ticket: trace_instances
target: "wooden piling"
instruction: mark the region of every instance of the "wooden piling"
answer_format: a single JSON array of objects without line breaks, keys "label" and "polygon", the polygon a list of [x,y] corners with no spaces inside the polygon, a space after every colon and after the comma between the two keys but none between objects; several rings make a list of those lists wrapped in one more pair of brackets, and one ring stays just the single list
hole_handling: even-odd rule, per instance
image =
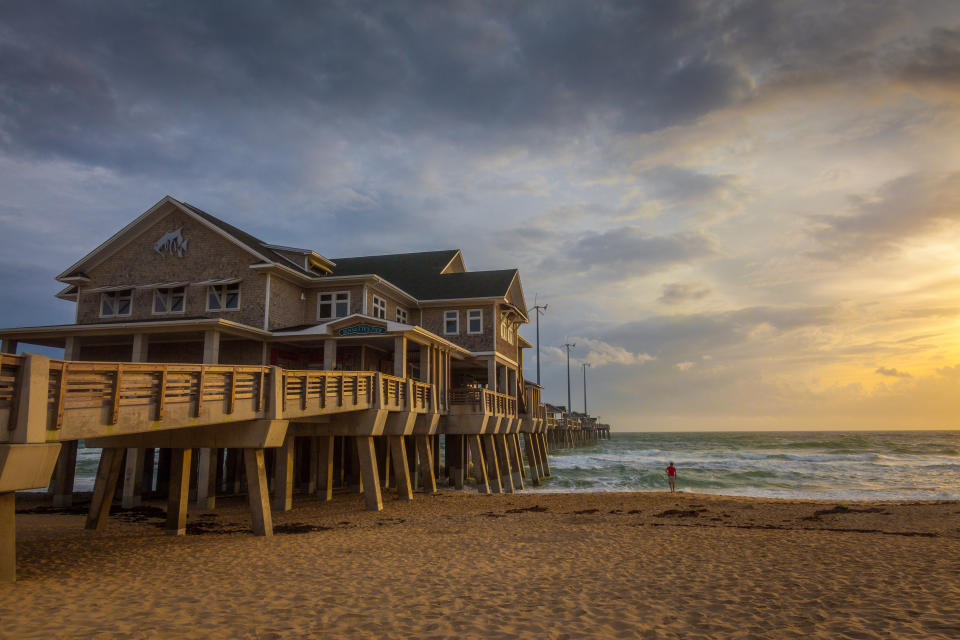
[{"label": "wooden piling", "polygon": [[125,451],[120,448],[103,448],[95,480],[94,490],[86,523],[85,528],[89,530],[101,530],[106,523],[114,496],[121,471],[121,465]]},{"label": "wooden piling", "polygon": [[248,489],[248,495],[251,512],[252,529],[255,535],[269,537],[273,535],[271,512],[264,454],[264,448],[248,448],[243,450],[246,480]]},{"label": "wooden piling", "polygon": [[377,461],[373,437],[369,436],[352,437],[356,444],[358,462],[363,483],[363,491],[366,501],[367,510],[381,511],[383,507],[380,485],[378,479]]},{"label": "wooden piling", "polygon": [[176,448],[171,451],[170,481],[167,502],[167,510],[165,528],[165,533],[172,535],[184,535],[186,531],[186,523],[189,498],[189,490],[190,474],[193,450],[189,448]]},{"label": "wooden piling", "polygon": [[413,500],[413,492],[410,474],[408,464],[408,460],[405,440],[403,436],[392,436],[387,436],[389,443],[390,454],[393,464],[394,477],[396,478],[398,497],[399,500]]}]

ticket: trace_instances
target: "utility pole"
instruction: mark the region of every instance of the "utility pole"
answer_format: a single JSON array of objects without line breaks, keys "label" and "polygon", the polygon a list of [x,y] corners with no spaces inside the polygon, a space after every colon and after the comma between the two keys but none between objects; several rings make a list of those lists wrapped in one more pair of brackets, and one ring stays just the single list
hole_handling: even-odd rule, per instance
[{"label": "utility pole", "polygon": [[582,363],[583,371],[584,400],[584,414],[585,418],[588,415],[587,410],[587,393],[586,372],[586,368],[591,367],[591,364],[587,362]]},{"label": "utility pole", "polygon": [[567,412],[568,416],[572,411],[571,396],[570,371],[570,350],[577,345],[574,343],[565,343],[564,346],[566,348],[567,362],[567,379],[568,395]]},{"label": "utility pole", "polygon": [[539,335],[539,316],[547,311],[548,304],[542,305],[537,305],[535,299],[535,305],[533,309],[536,315],[536,345],[537,367],[537,384],[540,385],[541,381],[540,348]]}]

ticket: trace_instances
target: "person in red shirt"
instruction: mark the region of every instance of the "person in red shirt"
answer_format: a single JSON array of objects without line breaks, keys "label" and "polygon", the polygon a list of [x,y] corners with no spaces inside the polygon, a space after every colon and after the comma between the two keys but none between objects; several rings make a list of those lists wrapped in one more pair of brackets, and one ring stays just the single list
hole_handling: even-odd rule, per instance
[{"label": "person in red shirt", "polygon": [[671,492],[675,492],[676,488],[676,469],[672,460],[669,465],[666,470],[668,476],[668,480]]}]

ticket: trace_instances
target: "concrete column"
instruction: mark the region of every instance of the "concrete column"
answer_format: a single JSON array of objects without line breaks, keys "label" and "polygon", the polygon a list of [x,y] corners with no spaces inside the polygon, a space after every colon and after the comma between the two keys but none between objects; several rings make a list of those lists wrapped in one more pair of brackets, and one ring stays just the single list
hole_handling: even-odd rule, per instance
[{"label": "concrete column", "polygon": [[317,457],[318,465],[318,484],[317,495],[320,500],[325,501],[331,501],[333,496],[334,472],[334,459],[335,445],[334,436],[322,436],[317,438],[318,446],[318,453]]},{"label": "concrete column", "polygon": [[268,537],[273,535],[271,513],[264,458],[264,450],[260,448],[249,448],[243,450],[249,501],[251,512],[252,527],[255,535]]},{"label": "concrete column", "polygon": [[120,473],[124,453],[124,449],[118,448],[103,448],[95,481],[94,490],[86,523],[84,528],[92,530],[99,530],[103,528],[109,515],[110,507],[112,503]]},{"label": "concrete column", "polygon": [[172,535],[184,535],[186,524],[189,495],[189,485],[192,453],[192,449],[186,448],[177,448],[172,450],[172,455],[170,471],[170,477],[165,528],[165,533]]},{"label": "concrete column", "polygon": [[53,506],[57,508],[63,508],[72,506],[76,462],[78,447],[78,441],[66,441],[61,443],[61,449],[54,472],[52,485],[53,491]]},{"label": "concrete column", "polygon": [[15,492],[0,493],[0,582],[14,582],[16,578],[16,547],[15,524]]},{"label": "concrete column", "polygon": [[334,370],[336,366],[337,346],[337,341],[333,339],[326,339],[324,342],[324,359],[323,370]]},{"label": "concrete column", "polygon": [[291,433],[287,433],[282,446],[276,450],[276,462],[274,468],[274,487],[273,508],[280,510],[287,511],[292,508],[294,453],[294,437]]},{"label": "concrete column", "polygon": [[354,437],[363,484],[363,489],[366,501],[367,510],[381,511],[383,507],[378,474],[376,456],[373,437],[367,436]]},{"label": "concrete column", "polygon": [[497,434],[492,437],[494,441],[501,485],[504,493],[514,493],[515,489],[512,473],[512,466],[509,453],[506,434]]},{"label": "concrete column", "polygon": [[472,459],[474,467],[474,476],[477,482],[478,492],[482,494],[487,494],[491,493],[484,457],[480,440],[480,436],[473,434],[464,436],[468,444],[470,455]]},{"label": "concrete column", "polygon": [[500,471],[496,451],[496,447],[493,435],[486,434],[479,437],[483,444],[484,450],[484,460],[491,493],[498,494],[503,493],[503,487],[501,482]]},{"label": "concrete column", "polygon": [[396,336],[394,339],[394,376],[404,378],[406,377],[407,341],[404,336]]},{"label": "concrete column", "polygon": [[413,493],[407,459],[407,454],[404,437],[402,436],[388,436],[390,452],[393,465],[394,474],[397,482],[398,499],[403,500],[413,500]]},{"label": "concrete column", "polygon": [[436,479],[433,472],[433,452],[430,443],[430,436],[426,435],[416,435],[415,437],[417,450],[419,458],[421,485],[424,491],[428,493],[437,493],[437,488]]}]

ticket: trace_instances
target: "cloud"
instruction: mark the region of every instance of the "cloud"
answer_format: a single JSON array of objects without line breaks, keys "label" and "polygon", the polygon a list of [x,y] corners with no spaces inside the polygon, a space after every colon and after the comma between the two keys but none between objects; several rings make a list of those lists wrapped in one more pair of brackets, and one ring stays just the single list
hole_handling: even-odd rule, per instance
[{"label": "cloud", "polygon": [[960,219],[960,172],[946,173],[917,172],[892,180],[882,185],[874,194],[851,198],[852,214],[843,216],[827,215],[815,217],[816,227],[812,234],[825,248],[812,254],[818,257],[839,260],[863,256],[877,256],[889,253],[914,237],[926,235],[956,224]]},{"label": "cloud", "polygon": [[568,239],[556,254],[544,260],[543,267],[547,269],[573,268],[581,270],[603,269],[619,271],[622,277],[634,277],[644,275],[680,264],[686,264],[710,257],[716,253],[715,242],[702,233],[695,231],[680,232],[668,235],[654,235],[634,226],[613,229],[602,233],[587,232]]},{"label": "cloud", "polygon": [[885,376],[899,378],[910,378],[913,376],[907,372],[899,370],[895,368],[887,368],[882,366],[876,369],[875,373]]},{"label": "cloud", "polygon": [[581,354],[583,347],[587,349],[586,355],[579,355],[577,360],[590,363],[591,367],[601,367],[613,364],[628,366],[643,364],[655,359],[647,353],[629,351],[621,347],[612,345],[601,340],[579,337],[571,340],[578,345]]},{"label": "cloud", "polygon": [[711,294],[711,288],[694,283],[669,283],[662,286],[662,293],[658,300],[660,303],[671,305],[678,305],[690,301],[694,301],[702,299]]},{"label": "cloud", "polygon": [[676,369],[682,372],[686,372],[696,365],[695,363],[690,361],[680,362],[675,364]]}]

